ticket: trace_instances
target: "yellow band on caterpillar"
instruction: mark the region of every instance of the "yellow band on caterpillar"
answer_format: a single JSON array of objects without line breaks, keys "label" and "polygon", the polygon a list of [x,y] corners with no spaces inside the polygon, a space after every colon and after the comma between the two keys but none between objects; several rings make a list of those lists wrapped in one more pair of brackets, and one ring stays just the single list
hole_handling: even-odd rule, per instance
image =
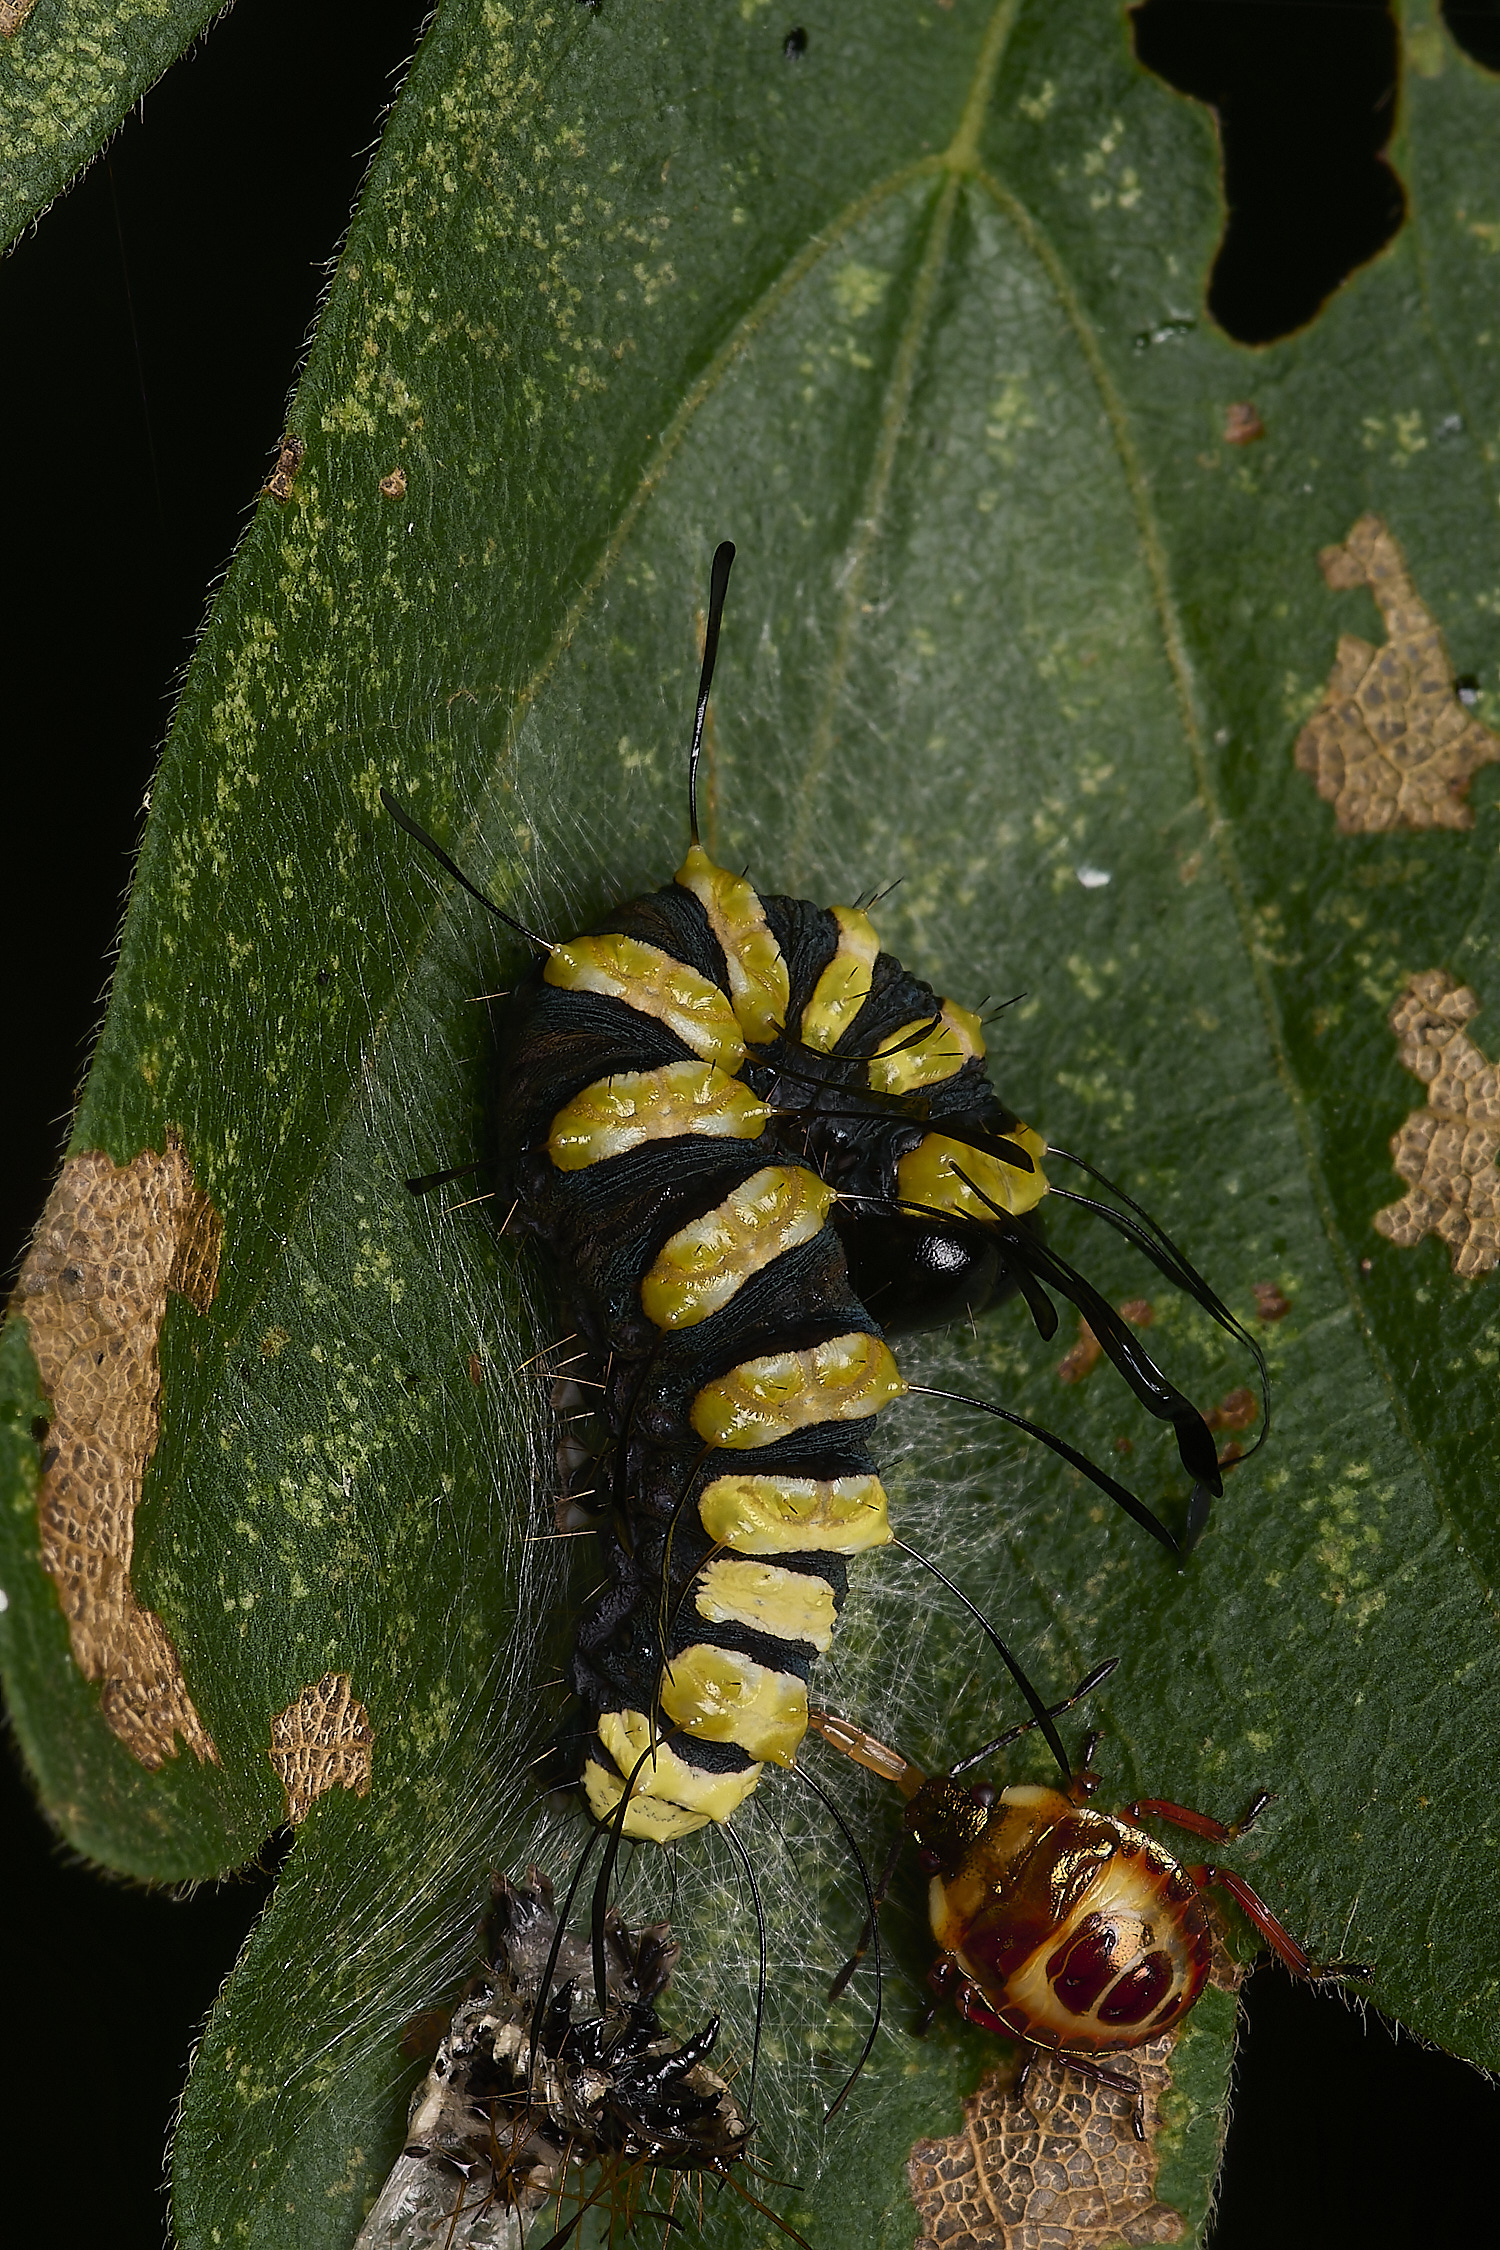
[{"label": "yellow band on caterpillar", "polygon": [[758,1138],[773,1112],[743,1083],[708,1063],[683,1061],[644,1072],[622,1072],[587,1087],[553,1117],[547,1145],[553,1164],[561,1171],[576,1171],[654,1140],[669,1140],[692,1135],[749,1140]]},{"label": "yellow band on caterpillar", "polygon": [[726,958],[734,1013],[747,1042],[766,1044],[784,1027],[789,1000],[789,978],[785,959],[768,925],[762,900],[748,881],[714,865],[695,842],[674,880],[699,899]]},{"label": "yellow band on caterpillar", "polygon": [[[715,1816],[706,1812],[689,1811],[668,1800],[642,1795],[638,1783],[626,1812],[622,1833],[627,1839],[651,1841],[664,1844],[686,1836],[709,1824]],[[624,1792],[625,1782],[592,1759],[586,1761],[582,1780],[590,1810],[601,1823],[611,1819]]]},{"label": "yellow band on caterpillar", "polygon": [[800,1041],[819,1052],[830,1052],[858,1015],[870,993],[874,965],[880,950],[880,941],[868,917],[858,909],[835,905],[831,910],[840,930],[837,948],[801,1014]]},{"label": "yellow band on caterpillar", "polygon": [[837,1618],[832,1588],[822,1578],[769,1563],[721,1557],[708,1562],[697,1576],[695,1597],[697,1612],[709,1622],[739,1624],[779,1640],[810,1642],[821,1654],[829,1647]]},{"label": "yellow band on caterpillar", "polygon": [[747,1361],[706,1385],[694,1398],[690,1419],[697,1434],[710,1444],[737,1450],[766,1445],[809,1425],[856,1420],[872,1415],[905,1392],[907,1387],[887,1345],[877,1337],[855,1331],[806,1349],[777,1352]]},{"label": "yellow band on caterpillar", "polygon": [[1022,1171],[985,1152],[938,1133],[927,1133],[914,1151],[900,1159],[897,1169],[898,1193],[902,1202],[972,1220],[993,1220],[997,1211],[1020,1215],[1034,1208],[1050,1186],[1040,1164],[1047,1144],[1030,1126],[1018,1125],[1003,1137],[1012,1141],[1032,1159],[1033,1171]]},{"label": "yellow band on caterpillar", "polygon": [[641,1285],[641,1302],[646,1315],[659,1329],[670,1330],[695,1324],[728,1304],[750,1277],[820,1231],[836,1196],[813,1171],[798,1167],[766,1167],[734,1189],[724,1202],[668,1239]]},{"label": "yellow band on caterpillar", "polygon": [[979,1015],[946,998],[939,1003],[941,1017],[920,1040],[915,1036],[922,1028],[923,1018],[908,1024],[883,1041],[867,1068],[868,1083],[874,1090],[891,1095],[906,1094],[950,1079],[971,1059],[984,1056],[986,1051]]},{"label": "yellow band on caterpillar", "polygon": [[662,1674],[659,1695],[662,1712],[685,1732],[709,1741],[733,1743],[755,1760],[790,1767],[807,1728],[807,1695],[805,1683],[794,1674],[770,1670],[736,1651],[698,1643],[673,1656]]},{"label": "yellow band on caterpillar", "polygon": [[725,1475],[710,1481],[699,1497],[699,1513],[703,1528],[716,1545],[747,1555],[773,1555],[785,1552],[827,1552],[850,1555],[891,1541],[886,1495],[878,1479],[869,1474],[819,1480],[765,1474]]},{"label": "yellow band on caterpillar", "polygon": [[544,981],[559,988],[619,998],[637,1012],[660,1020],[697,1055],[732,1072],[744,1061],[744,1043],[730,1002],[719,988],[695,970],[654,946],[617,934],[579,937],[553,948],[544,967]]},{"label": "yellow band on caterpillar", "polygon": [[[666,1842],[710,1823],[726,1821],[754,1788],[762,1770],[758,1763],[729,1773],[707,1771],[687,1763],[669,1743],[658,1740],[653,1754],[637,1776],[625,1818],[624,1835]],[[585,1762],[584,1781],[589,1806],[597,1819],[606,1819],[618,1806],[628,1779],[653,1738],[650,1721],[643,1713],[629,1711],[603,1713],[598,1722],[599,1740],[619,1770],[612,1772],[594,1757]]]}]

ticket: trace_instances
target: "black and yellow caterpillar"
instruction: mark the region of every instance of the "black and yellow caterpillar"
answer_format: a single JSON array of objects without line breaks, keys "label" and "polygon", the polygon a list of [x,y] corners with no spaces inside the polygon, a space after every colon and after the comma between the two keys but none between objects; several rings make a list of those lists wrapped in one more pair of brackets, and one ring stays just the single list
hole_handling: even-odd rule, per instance
[{"label": "black and yellow caterpillar", "polygon": [[[710,860],[699,842],[694,781],[733,547],[716,553],[690,769],[691,849],[668,887],[618,906],[566,943],[532,940],[546,956],[514,992],[502,1032],[496,1105],[498,1205],[550,1252],[593,1366],[603,1447],[585,1472],[609,1572],[579,1627],[572,1681],[591,1722],[582,1782],[597,1818],[624,1808],[623,1833],[666,1841],[733,1814],[768,1763],[790,1765],[806,1728],[808,1669],[829,1642],[845,1592],[847,1558],[892,1537],[871,1443],[877,1417],[908,1390],[888,1338],[975,1312],[994,1297],[1020,1291],[1044,1336],[1057,1326],[1047,1283],[1072,1300],[1148,1409],[1172,1423],[1195,1490],[1180,1542],[1138,1499],[1059,1439],[991,1402],[973,1401],[1054,1447],[1179,1555],[1196,1539],[1221,1480],[1210,1430],[1101,1296],[1046,1245],[1032,1215],[1049,1191],[1043,1138],[1004,1105],[987,1077],[981,1022],[884,953],[867,912],[766,894]],[[1090,1203],[1226,1327],[1245,1332],[1143,1212]]]},{"label": "black and yellow caterpillar", "polygon": [[[790,1765],[807,1726],[807,1678],[845,1599],[847,1558],[893,1537],[870,1444],[878,1415],[908,1391],[888,1338],[962,1317],[1018,1291],[1044,1337],[1058,1325],[1049,1286],[1073,1302],[1148,1411],[1171,1423],[1194,1487],[1180,1539],[1142,1501],[1061,1439],[994,1401],[967,1400],[1057,1451],[1180,1558],[1200,1535],[1222,1480],[1209,1427],[1104,1298],[1044,1241],[1035,1213],[1050,1192],[1097,1212],[1254,1352],[1254,1342],[1146,1213],[1075,1196],[1049,1182],[1042,1160],[1064,1156],[1004,1105],[987,1077],[982,1023],[885,953],[866,911],[762,893],[708,858],[697,835],[696,772],[733,546],[716,553],[689,767],[690,850],[670,886],[615,907],[580,935],[556,944],[512,923],[544,956],[511,997],[498,1053],[496,1187],[507,1225],[540,1240],[557,1270],[598,1394],[599,1449],[564,1486],[585,1489],[609,1571],[578,1632],[572,1681],[590,1721],[582,1781],[596,1817],[619,1813],[625,1835],[669,1840],[733,1814],[768,1763]],[[469,889],[468,878],[387,794],[387,808]]]}]

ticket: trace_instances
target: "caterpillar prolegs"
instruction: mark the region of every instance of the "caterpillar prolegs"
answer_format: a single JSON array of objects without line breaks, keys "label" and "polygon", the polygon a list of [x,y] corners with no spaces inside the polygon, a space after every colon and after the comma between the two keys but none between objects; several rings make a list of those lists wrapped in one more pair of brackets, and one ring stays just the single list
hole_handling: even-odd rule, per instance
[{"label": "caterpillar prolegs", "polygon": [[1036,1218],[1044,1197],[1062,1195],[1100,1215],[1253,1352],[1255,1343],[1147,1214],[1059,1190],[1043,1166],[1057,1152],[1005,1105],[987,1075],[982,1022],[884,952],[867,911],[763,893],[707,856],[698,837],[696,771],[733,546],[716,553],[689,767],[690,849],[669,886],[619,905],[563,944],[527,935],[543,957],[513,992],[501,1034],[495,1109],[498,1207],[547,1250],[590,1362],[602,1442],[584,1477],[609,1576],[579,1625],[572,1681],[590,1723],[582,1780],[596,1818],[620,1812],[624,1835],[668,1840],[732,1815],[768,1764],[791,1765],[808,1723],[807,1681],[845,1599],[848,1557],[892,1538],[872,1443],[878,1417],[909,1390],[889,1339],[956,1319],[1019,1292],[1043,1337],[1058,1325],[1049,1289],[1072,1301],[1147,1411],[1171,1424],[1194,1491],[1180,1538],[1128,1489],[1055,1435],[991,1400],[967,1400],[1056,1450],[1180,1559],[1200,1534],[1222,1481],[1210,1429],[1106,1300],[1046,1243]]}]

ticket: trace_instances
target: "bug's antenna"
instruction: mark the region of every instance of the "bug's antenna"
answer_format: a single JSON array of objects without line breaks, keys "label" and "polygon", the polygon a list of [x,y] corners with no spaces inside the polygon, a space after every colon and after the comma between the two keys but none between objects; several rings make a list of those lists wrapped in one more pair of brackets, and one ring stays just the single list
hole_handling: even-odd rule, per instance
[{"label": "bug's antenna", "polygon": [[[1059,1703],[1049,1707],[1048,1717],[1055,1719],[1065,1714],[1094,1690],[1117,1669],[1120,1658],[1111,1658],[1096,1667]],[[1036,1726],[1038,1722],[1034,1717],[1011,1728],[949,1768],[949,1777],[953,1778],[987,1759],[997,1751],[1006,1747]]]},{"label": "bug's antenna", "polygon": [[1071,1765],[1053,1722],[1052,1713],[982,1611],[940,1568],[906,1542],[893,1536],[891,1543],[915,1559],[955,1595],[978,1623],[1020,1688],[1033,1714],[1030,1724],[1040,1727],[1046,1741],[1065,1777],[1071,1779]]},{"label": "bug's antenna", "polygon": [[400,804],[390,791],[382,786],[379,792],[383,806],[396,823],[445,868],[461,886],[494,916],[520,935],[539,951],[549,955],[555,950],[553,942],[541,938],[512,916],[501,909],[480,890],[436,841]]},{"label": "bug's antenna", "polygon": [[691,839],[695,847],[700,842],[696,790],[697,772],[709,696],[715,667],[720,629],[730,571],[736,552],[733,542],[725,541],[716,549],[711,566],[710,597],[705,636],[704,652],[689,760],[689,804]]},{"label": "bug's antenna", "polygon": [[731,1825],[726,1823],[722,1831],[739,1858],[747,1879],[757,1921],[759,1956],[756,2008],[748,2098],[745,2106],[746,2114],[753,2114],[767,1979],[767,1929],[752,1862],[745,1847]]}]

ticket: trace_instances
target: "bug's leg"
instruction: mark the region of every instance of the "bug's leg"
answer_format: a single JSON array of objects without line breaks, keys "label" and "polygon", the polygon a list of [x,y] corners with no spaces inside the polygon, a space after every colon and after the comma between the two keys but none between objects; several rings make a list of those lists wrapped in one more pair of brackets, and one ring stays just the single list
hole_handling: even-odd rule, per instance
[{"label": "bug's leg", "polygon": [[1371,1971],[1367,1965],[1339,1961],[1316,1965],[1299,1942],[1287,1930],[1244,1877],[1233,1871],[1202,1863],[1184,1870],[1200,1890],[1215,1886],[1228,1893],[1294,1976],[1315,1982],[1328,1978],[1370,1979]]},{"label": "bug's leg", "polygon": [[1049,2052],[1062,2068],[1134,2097],[1132,2116],[1132,2131],[1137,2140],[1145,2140],[1145,2112],[1144,2091],[1138,2078],[1089,2059],[1056,2048],[1040,2049],[1033,2043],[1023,2043],[1021,2067],[1013,2088],[1016,2098],[1025,2103],[1029,2083],[1039,2052]]},{"label": "bug's leg", "polygon": [[1133,2136],[1139,2141],[1145,2141],[1145,2096],[1139,2078],[1074,2054],[1060,2052],[1057,2057],[1065,2069],[1134,2097],[1131,2120]]},{"label": "bug's leg", "polygon": [[1244,1878],[1232,1871],[1200,1863],[1184,1870],[1198,1888],[1218,1887],[1229,1895],[1294,1975],[1305,1979],[1311,1974],[1311,1963],[1305,1949],[1289,1932]]},{"label": "bug's leg", "polygon": [[1272,1792],[1263,1791],[1258,1793],[1245,1813],[1237,1822],[1226,1824],[1211,1816],[1168,1800],[1149,1798],[1140,1799],[1123,1809],[1122,1818],[1133,1822],[1145,1814],[1163,1819],[1191,1834],[1219,1843],[1232,1841],[1249,1831],[1272,1799]]},{"label": "bug's leg", "polygon": [[951,1956],[940,1953],[931,1963],[926,1980],[929,1989],[936,1997],[939,2004],[950,1998],[956,2000],[956,1987],[961,1981],[961,1974]]},{"label": "bug's leg", "polygon": [[964,2020],[996,2033],[1003,2038],[1014,2041],[1017,2035],[990,2007],[980,1987],[961,1972],[950,1956],[941,1956],[929,1973],[929,1987],[943,1997],[951,1997],[956,2010]]},{"label": "bug's leg", "polygon": [[894,1877],[905,1838],[902,1834],[893,1846],[873,1892],[873,1910],[866,1923],[854,1952],[831,1985],[828,1997],[830,2002],[838,1998],[847,1986],[865,1956],[873,1937],[876,1918]]},{"label": "bug's leg", "polygon": [[[1369,1978],[1370,1970],[1363,1964],[1336,1962],[1317,1966],[1243,1876],[1232,1871],[1203,1863],[1184,1869],[1199,1890],[1216,1886],[1231,1896],[1291,1973],[1310,1982],[1326,1977]],[[1143,1815],[1158,1817],[1188,1832],[1214,1842],[1232,1841],[1249,1830],[1271,1800],[1271,1792],[1260,1791],[1239,1821],[1228,1825],[1211,1816],[1163,1799],[1140,1799],[1124,1809],[1122,1817],[1133,1822]]]}]

